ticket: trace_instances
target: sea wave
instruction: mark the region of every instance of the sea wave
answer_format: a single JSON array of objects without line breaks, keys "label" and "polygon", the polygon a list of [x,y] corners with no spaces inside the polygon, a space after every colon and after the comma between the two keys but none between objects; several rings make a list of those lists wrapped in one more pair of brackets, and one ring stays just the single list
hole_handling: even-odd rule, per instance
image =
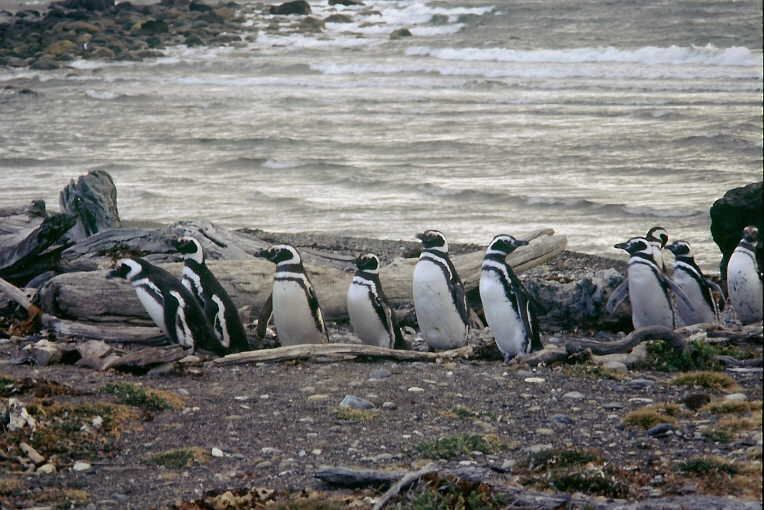
[{"label": "sea wave", "polygon": [[444,60],[507,62],[571,63],[615,62],[650,64],[723,66],[762,66],[761,55],[745,47],[717,48],[710,44],[703,47],[682,47],[678,46],[662,47],[651,46],[628,50],[612,47],[532,50],[520,50],[505,48],[447,48],[413,47],[407,49],[405,53],[410,56],[426,56]]}]

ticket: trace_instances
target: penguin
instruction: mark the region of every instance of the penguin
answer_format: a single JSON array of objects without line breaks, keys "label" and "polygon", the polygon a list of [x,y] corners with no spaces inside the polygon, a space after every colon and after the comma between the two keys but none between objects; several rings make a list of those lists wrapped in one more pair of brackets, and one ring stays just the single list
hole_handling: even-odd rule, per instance
[{"label": "penguin", "polygon": [[292,245],[275,245],[261,251],[256,254],[276,264],[272,295],[272,314],[281,346],[315,343],[329,343],[328,334],[316,294],[303,266],[300,254]]},{"label": "penguin", "polygon": [[497,346],[507,362],[519,354],[526,354],[543,348],[540,339],[538,321],[533,308],[532,300],[521,282],[506,261],[506,257],[518,247],[527,245],[528,241],[517,239],[510,235],[501,234],[494,237],[488,247],[482,264],[479,290],[485,316]]},{"label": "penguin", "polygon": [[665,228],[661,226],[653,226],[647,233],[645,237],[652,247],[654,260],[662,272],[666,273],[666,265],[662,250],[666,245],[669,239],[668,234]]},{"label": "penguin", "polygon": [[423,250],[415,267],[413,277],[413,294],[415,311],[422,336],[428,345],[435,350],[453,349],[465,345],[469,328],[469,317],[464,287],[448,255],[448,244],[444,234],[436,230],[428,230],[416,236],[422,242]]},{"label": "penguin", "polygon": [[627,279],[613,291],[606,306],[607,311],[612,314],[628,295],[631,304],[633,325],[635,329],[647,326],[663,326],[674,329],[675,325],[675,319],[669,289],[673,290],[679,299],[683,300],[685,304],[690,310],[694,310],[693,304],[679,287],[666,277],[660,269],[653,256],[653,247],[645,237],[634,237],[623,243],[616,244],[614,248],[623,249],[630,254]]},{"label": "penguin", "polygon": [[134,288],[139,299],[149,315],[162,332],[173,342],[192,350],[200,348],[222,355],[226,350],[218,341],[202,310],[191,293],[172,275],[166,271],[149,263],[141,258],[129,259],[125,258],[118,261],[114,269],[107,273],[107,279],[120,278],[127,280]]},{"label": "penguin", "polygon": [[206,265],[204,251],[198,240],[192,237],[180,237],[174,243],[176,249],[184,256],[185,260],[181,282],[197,300],[204,311],[207,319],[220,343],[230,352],[242,352],[250,349],[245,330],[240,319],[238,312],[230,297]]},{"label": "penguin", "polygon": [[727,286],[729,298],[740,322],[746,324],[762,321],[762,301],[763,297],[762,282],[755,253],[758,240],[758,229],[754,226],[747,226],[743,231],[743,235],[738,245],[731,256],[727,268]]},{"label": "penguin", "polygon": [[695,261],[689,243],[679,240],[668,245],[667,249],[674,254],[674,259],[672,279],[677,286],[682,289],[693,304],[693,310],[689,309],[682,300],[677,300],[677,310],[679,318],[678,324],[683,326],[701,323],[711,323],[719,320],[719,307],[713,295],[713,290],[717,290],[721,294],[721,289],[714,283],[705,277]]},{"label": "penguin", "polygon": [[376,255],[370,253],[359,256],[355,261],[357,269],[347,293],[347,306],[351,324],[354,331],[364,344],[390,348],[400,348],[404,347],[402,335],[394,314],[383,292],[380,281],[379,272],[380,261]]}]

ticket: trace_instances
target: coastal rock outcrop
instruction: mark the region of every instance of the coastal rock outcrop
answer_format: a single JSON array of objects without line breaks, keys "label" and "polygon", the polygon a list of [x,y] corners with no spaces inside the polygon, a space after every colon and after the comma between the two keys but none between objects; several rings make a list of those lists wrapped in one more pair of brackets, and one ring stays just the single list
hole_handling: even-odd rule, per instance
[{"label": "coastal rock outcrop", "polygon": [[281,15],[306,15],[311,14],[312,10],[308,2],[304,0],[292,0],[279,5],[271,6],[269,9],[270,14]]},{"label": "coastal rock outcrop", "polygon": [[[756,225],[760,232],[764,232],[764,196],[763,181],[728,190],[723,197],[715,201],[710,209],[711,223],[711,232],[714,241],[719,247],[723,255],[720,265],[720,273],[725,279],[727,264],[732,253],[740,240],[743,228],[749,225]],[[757,258],[760,269],[764,267],[764,243],[759,243]]]}]

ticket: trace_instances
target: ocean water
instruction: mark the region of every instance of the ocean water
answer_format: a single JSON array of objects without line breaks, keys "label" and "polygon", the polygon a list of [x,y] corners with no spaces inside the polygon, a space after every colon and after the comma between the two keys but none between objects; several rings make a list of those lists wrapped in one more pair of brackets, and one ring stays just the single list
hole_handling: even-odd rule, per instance
[{"label": "ocean water", "polygon": [[[673,238],[691,241],[703,267],[715,270],[720,256],[710,237],[708,208],[726,189],[762,179],[762,1],[587,0],[573,2],[553,0],[364,0],[364,7],[331,6],[324,0],[310,2],[317,18],[338,12],[351,15],[353,22],[329,24],[323,34],[302,34],[283,24],[275,30],[256,4],[242,2],[250,32],[238,47],[169,48],[162,58],[141,62],[72,61],[68,70],[48,71],[0,69],[0,207],[43,197],[55,209],[58,191],[72,178],[95,167],[109,170],[117,184],[122,218],[165,222],[204,217],[230,227],[246,226],[281,231],[320,231],[406,240],[422,229],[439,228],[453,240],[486,243],[496,233],[518,234],[549,226],[568,236],[570,249],[592,253],[618,255],[612,245],[660,223]],[[7,85],[30,87],[39,95],[13,95],[2,89]],[[414,36],[390,41],[390,31],[408,27]]]}]

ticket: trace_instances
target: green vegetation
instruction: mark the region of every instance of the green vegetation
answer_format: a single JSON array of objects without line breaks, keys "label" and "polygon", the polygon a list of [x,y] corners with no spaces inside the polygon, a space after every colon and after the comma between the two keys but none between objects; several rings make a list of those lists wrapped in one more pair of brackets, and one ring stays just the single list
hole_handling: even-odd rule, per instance
[{"label": "green vegetation", "polygon": [[435,510],[446,509],[469,510],[489,510],[505,508],[505,504],[493,494],[488,486],[478,483],[469,482],[462,480],[455,480],[445,477],[426,478],[425,483],[421,483],[413,490],[399,497],[397,503],[393,504],[392,508],[400,510]]},{"label": "green vegetation", "polygon": [[568,376],[586,378],[600,380],[604,379],[617,380],[621,380],[625,378],[625,374],[605,367],[600,365],[588,363],[578,363],[570,365],[563,365],[563,373]]},{"label": "green vegetation", "polygon": [[647,358],[638,368],[669,372],[692,371],[697,370],[722,370],[723,366],[713,358],[721,353],[719,348],[703,342],[689,342],[686,349],[682,351],[677,350],[668,342],[659,340],[647,343]]},{"label": "green vegetation", "polygon": [[715,475],[724,474],[732,476],[738,474],[739,470],[734,464],[721,459],[710,457],[694,457],[678,465],[678,470],[683,473],[694,475]]},{"label": "green vegetation", "polygon": [[197,447],[190,447],[188,448],[179,448],[158,453],[151,456],[147,459],[149,463],[160,465],[168,469],[181,469],[189,467],[195,463],[206,463],[212,456],[204,449]]},{"label": "green vegetation", "polygon": [[626,498],[629,494],[629,488],[627,484],[617,479],[617,477],[603,469],[589,469],[581,471],[568,473],[557,475],[553,475],[550,481],[551,485],[557,490],[567,492],[578,492],[614,498]]},{"label": "green vegetation", "polygon": [[573,449],[549,449],[531,455],[521,464],[525,467],[533,471],[541,471],[551,469],[559,469],[579,465],[583,465],[592,462],[601,462],[600,456],[593,452]]},{"label": "green vegetation", "polygon": [[681,408],[676,404],[669,403],[651,405],[632,411],[624,416],[623,423],[628,426],[633,426],[642,428],[646,430],[660,423],[665,423],[676,424],[676,418],[682,414]]},{"label": "green vegetation", "polygon": [[718,391],[725,390],[731,390],[737,387],[735,380],[731,377],[723,373],[708,371],[700,371],[698,372],[691,372],[675,376],[670,382],[671,384],[689,386],[696,386]]},{"label": "green vegetation", "polygon": [[463,434],[454,436],[441,438],[435,440],[421,443],[416,446],[416,450],[422,455],[429,458],[451,459],[457,457],[470,454],[476,451],[486,454],[495,453],[504,449],[505,446],[497,437],[488,435],[484,436],[472,434]]},{"label": "green vegetation", "polygon": [[734,400],[718,400],[709,403],[701,409],[703,411],[715,414],[745,414],[757,410],[761,410],[762,406],[762,401],[751,401],[753,402]]},{"label": "green vegetation", "polygon": [[157,390],[147,389],[141,386],[132,384],[118,382],[120,383],[110,383],[104,386],[101,391],[107,394],[114,395],[120,403],[140,408],[151,411],[159,411],[166,410],[182,406],[180,398],[166,392],[161,392]]}]

